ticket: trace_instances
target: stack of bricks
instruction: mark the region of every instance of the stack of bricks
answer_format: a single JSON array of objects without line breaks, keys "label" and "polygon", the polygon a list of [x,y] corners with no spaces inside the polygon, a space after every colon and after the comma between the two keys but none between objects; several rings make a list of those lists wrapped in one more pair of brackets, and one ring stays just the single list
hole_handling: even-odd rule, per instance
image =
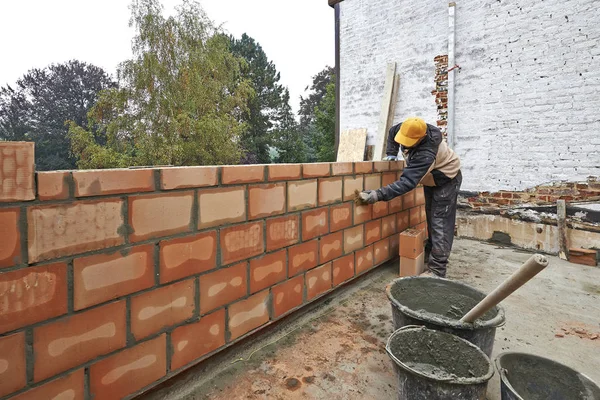
[{"label": "stack of bricks", "polygon": [[115,399],[136,395],[167,379],[394,257],[399,249],[398,233],[412,227],[424,228],[424,201],[422,188],[387,203],[356,207],[353,202],[354,190],[378,189],[400,177],[403,162],[372,162],[163,168],[75,171],[34,172],[32,144],[0,142],[0,150],[0,358],[0,397],[23,400],[67,397],[71,399]]},{"label": "stack of bricks", "polygon": [[435,97],[435,102],[437,106],[437,124],[445,138],[447,134],[448,101],[448,55],[441,55],[434,58],[435,68],[435,89],[431,92]]},{"label": "stack of bricks", "polygon": [[409,229],[399,234],[400,249],[399,247],[400,263],[400,276],[403,277],[420,275],[425,270],[424,261],[424,247],[425,231],[422,229]]}]

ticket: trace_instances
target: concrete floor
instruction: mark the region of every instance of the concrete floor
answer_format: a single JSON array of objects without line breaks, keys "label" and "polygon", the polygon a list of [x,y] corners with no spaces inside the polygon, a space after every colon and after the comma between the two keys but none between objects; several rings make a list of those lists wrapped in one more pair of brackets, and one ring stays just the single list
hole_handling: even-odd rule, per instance
[{"label": "concrete floor", "polygon": [[[397,275],[397,262],[382,267],[312,306],[295,314],[263,333],[189,370],[142,397],[146,399],[226,400],[239,399],[377,399],[395,399],[396,380],[391,363],[384,349],[386,339],[392,331],[391,309],[383,288]],[[595,339],[600,332],[600,269],[572,264],[551,256],[550,266],[537,277],[504,301],[508,323],[497,331],[493,358],[502,351],[523,351],[545,356],[567,364],[600,383],[600,338]],[[486,292],[490,291],[522,264],[531,255],[520,251],[467,240],[456,240],[448,277],[465,282]],[[500,399],[497,373],[488,386],[488,400]]]}]

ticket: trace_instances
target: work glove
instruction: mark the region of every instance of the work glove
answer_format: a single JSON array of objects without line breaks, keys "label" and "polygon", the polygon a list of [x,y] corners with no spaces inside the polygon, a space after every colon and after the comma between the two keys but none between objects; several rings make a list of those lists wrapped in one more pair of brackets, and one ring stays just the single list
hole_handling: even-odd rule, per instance
[{"label": "work glove", "polygon": [[364,205],[373,204],[379,201],[378,196],[376,191],[372,190],[371,190],[360,192],[357,189],[355,192],[355,204],[358,205]]},{"label": "work glove", "polygon": [[397,161],[398,159],[398,157],[396,156],[388,156],[390,155],[386,156],[383,160],[384,161]]}]

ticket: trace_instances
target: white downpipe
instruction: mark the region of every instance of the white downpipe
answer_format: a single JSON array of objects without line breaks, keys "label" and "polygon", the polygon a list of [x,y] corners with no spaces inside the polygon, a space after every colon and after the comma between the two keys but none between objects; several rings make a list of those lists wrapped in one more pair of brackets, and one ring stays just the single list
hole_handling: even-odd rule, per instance
[{"label": "white downpipe", "polygon": [[455,115],[455,73],[456,69],[453,67],[456,65],[455,58],[455,15],[456,3],[452,2],[449,5],[449,20],[448,53],[448,85],[447,126],[447,133],[448,145],[452,148],[454,148],[456,143],[454,127]]}]

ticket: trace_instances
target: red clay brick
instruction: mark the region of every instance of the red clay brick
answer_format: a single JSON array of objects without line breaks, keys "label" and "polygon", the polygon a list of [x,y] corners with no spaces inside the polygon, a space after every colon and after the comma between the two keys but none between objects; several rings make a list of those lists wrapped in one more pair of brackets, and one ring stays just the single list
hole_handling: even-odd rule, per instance
[{"label": "red clay brick", "polygon": [[194,166],[190,167],[183,167],[165,168],[161,170],[161,189],[165,190],[202,187],[216,186],[218,183],[218,167]]},{"label": "red clay brick", "polygon": [[54,380],[16,396],[11,398],[11,400],[34,400],[49,399],[58,400],[62,399],[77,400],[84,400],[85,398],[84,379],[84,369],[80,369],[66,376]]},{"label": "red clay brick", "polygon": [[421,274],[425,270],[424,259],[424,253],[422,253],[415,258],[415,259],[400,257],[400,261],[399,266],[400,270],[399,277],[417,276]]},{"label": "red clay brick", "polygon": [[193,192],[182,192],[180,193],[174,193],[129,197],[129,223],[134,232],[129,235],[131,241],[133,242],[190,231],[192,219]]},{"label": "red clay brick", "polygon": [[248,183],[264,182],[265,178],[265,165],[242,165],[240,166],[226,166],[222,168],[222,184]]},{"label": "red clay brick", "polygon": [[426,209],[424,205],[423,205],[421,206],[420,207],[420,221],[422,222],[426,222],[427,219],[426,214]]},{"label": "red clay brick", "polygon": [[26,372],[25,349],[25,332],[20,332],[9,336],[0,337],[0,396],[6,395],[22,388],[26,385]]},{"label": "red clay brick", "polygon": [[303,177],[306,178],[325,177],[330,176],[330,163],[311,163],[309,164],[303,164]]},{"label": "red clay brick", "polygon": [[395,214],[383,218],[382,223],[382,237],[384,238],[396,233],[396,220],[397,218]]},{"label": "red clay brick", "polygon": [[404,161],[402,160],[397,160],[399,161],[394,161],[390,162],[390,170],[393,171],[402,171],[404,168]]},{"label": "red clay brick", "polygon": [[0,268],[13,266],[21,263],[21,246],[20,241],[21,237],[19,227],[20,210],[17,208],[12,208],[8,209],[0,209],[0,237],[2,238],[0,241]]},{"label": "red clay brick", "polygon": [[374,244],[374,265],[378,265],[390,259],[391,258],[390,249],[390,241],[388,237]]},{"label": "red clay brick", "polygon": [[125,255],[121,252],[94,255],[74,260],[73,274],[74,294],[74,306],[77,311],[127,294],[136,292],[154,286],[154,245],[146,245],[128,249]]},{"label": "red clay brick", "polygon": [[354,277],[355,268],[354,263],[354,253],[348,255],[333,261],[332,275],[333,277],[333,285],[337,286],[346,281]]},{"label": "red clay brick", "polygon": [[193,317],[195,309],[195,281],[193,278],[164,287],[155,289],[131,298],[131,332],[138,341],[166,327],[176,325],[188,319]]},{"label": "red clay brick", "polygon": [[37,172],[37,190],[39,199],[43,201],[46,200],[52,200],[67,199],[69,196],[69,182],[71,179],[71,173],[67,171],[53,171],[49,172]]},{"label": "red clay brick", "polygon": [[343,234],[341,231],[321,238],[319,244],[319,262],[323,263],[334,259],[340,257],[343,253]]},{"label": "red clay brick", "polygon": [[74,180],[75,192],[75,197],[85,197],[102,195],[153,191],[155,189],[154,180],[154,169],[111,169],[109,170],[99,170],[73,171],[72,175]]},{"label": "red clay brick", "polygon": [[356,273],[357,275],[366,271],[372,268],[374,264],[373,247],[372,245],[359,250],[357,250],[355,254],[356,260]]},{"label": "red clay brick", "polygon": [[395,257],[400,254],[399,253],[399,235],[393,235],[389,237],[390,241],[390,255],[394,257]]},{"label": "red clay brick", "polygon": [[304,181],[288,182],[288,191],[287,195],[288,207],[288,212],[312,208],[316,207],[317,201],[317,180]]},{"label": "red clay brick", "polygon": [[331,178],[319,179],[319,191],[318,195],[319,201],[319,205],[325,205],[334,203],[342,201],[342,178],[340,177],[338,178]]},{"label": "red clay brick", "polygon": [[415,229],[407,230],[400,234],[400,241],[399,256],[407,258],[416,259],[424,250],[424,241],[425,237],[423,231]]},{"label": "red clay brick", "polygon": [[373,172],[373,162],[367,161],[363,162],[356,162],[354,163],[355,173],[358,174],[369,174]]},{"label": "red clay brick", "polygon": [[399,212],[403,210],[403,196],[398,196],[388,202],[389,206],[389,213],[395,213]]},{"label": "red clay brick", "polygon": [[411,227],[415,227],[417,225],[421,222],[421,214],[420,207],[415,207],[410,209],[409,214],[409,222]]},{"label": "red clay brick", "polygon": [[274,318],[277,318],[302,305],[303,301],[304,285],[304,276],[300,275],[272,288],[274,316]]},{"label": "red clay brick", "polygon": [[294,180],[301,179],[302,175],[301,172],[302,164],[272,164],[268,166],[268,181],[290,180]]},{"label": "red clay brick", "polygon": [[357,189],[359,192],[363,191],[363,180],[364,180],[362,176],[355,177],[351,177],[347,176],[348,177],[344,177],[344,193],[343,200],[346,201],[354,200],[355,192]]},{"label": "red clay brick", "polygon": [[0,334],[6,332],[67,313],[67,267],[65,263],[55,264],[28,268],[0,274],[0,313]]},{"label": "red clay brick", "polygon": [[402,232],[410,227],[409,211],[407,210],[397,214],[398,218],[397,219],[397,232]]},{"label": "red clay brick", "polygon": [[31,263],[120,245],[124,243],[124,238],[121,231],[124,223],[122,212],[123,201],[115,199],[111,200],[78,202],[67,204],[30,207],[27,211],[28,229],[29,262]]},{"label": "red clay brick", "polygon": [[421,231],[424,233],[424,237],[427,238],[428,236],[428,231],[427,226],[425,222],[419,224],[414,228]]},{"label": "red clay brick", "polygon": [[289,248],[289,255],[288,276],[292,277],[298,274],[298,273],[306,271],[317,266],[318,262],[318,253],[319,249],[318,244],[318,240],[314,240],[312,241],[303,243]]},{"label": "red clay brick", "polygon": [[267,290],[249,297],[249,298],[233,304],[229,306],[228,311],[229,320],[228,321],[228,329],[230,334],[229,341],[234,340],[270,321],[269,320],[269,291]]},{"label": "red clay brick", "polygon": [[0,202],[35,200],[34,181],[35,166],[34,153],[34,142],[0,142]]},{"label": "red clay brick", "polygon": [[257,258],[250,261],[250,292],[255,293],[271,286],[286,279],[287,273],[287,255],[286,250],[282,250],[275,253],[273,253]]},{"label": "red clay brick", "polygon": [[285,212],[286,202],[286,187],[285,183],[278,183],[280,184],[257,185],[249,187],[249,215],[250,219],[256,219],[270,216],[283,214]]},{"label": "red clay brick", "polygon": [[225,345],[225,309],[221,309],[211,314],[204,316],[197,322],[179,327],[174,330],[171,335],[171,340],[173,352],[171,362],[171,370],[176,370],[193,362],[221,347]]},{"label": "red clay brick", "polygon": [[382,186],[386,186],[396,181],[397,173],[395,172],[387,172],[382,175]]},{"label": "red clay brick", "polygon": [[424,193],[424,189],[421,185],[421,187],[419,187],[414,190],[415,194],[415,205],[419,206],[421,205],[425,205],[425,198]]},{"label": "red clay brick", "polygon": [[364,246],[364,242],[363,225],[359,225],[345,230],[344,231],[344,253],[347,254],[352,252],[358,250]]},{"label": "red clay brick", "polygon": [[336,176],[343,175],[349,175],[353,174],[353,163],[351,162],[336,162],[331,164],[332,174],[332,175]]},{"label": "red clay brick", "polygon": [[242,222],[246,220],[246,200],[245,189],[242,185],[238,187],[224,188],[201,190],[198,192],[199,204],[199,229],[203,229],[220,225],[232,223]]},{"label": "red clay brick", "polygon": [[211,231],[197,234],[193,236],[169,240],[160,242],[160,282],[165,283],[201,273],[215,268],[216,264],[217,246],[216,231]]},{"label": "red clay brick", "polygon": [[365,175],[364,178],[364,189],[367,190],[376,190],[381,188],[381,174],[373,174],[369,175]]},{"label": "red clay brick", "polygon": [[302,240],[305,241],[329,233],[329,222],[328,218],[329,214],[329,209],[325,207],[316,210],[306,211],[302,213]]},{"label": "red clay brick", "polygon": [[283,217],[267,220],[267,250],[268,252],[298,243],[299,239],[299,215],[292,215]]},{"label": "red clay brick", "polygon": [[351,226],[353,217],[353,203],[347,203],[335,206],[331,206],[330,211],[330,227],[331,233]]},{"label": "red clay brick", "polygon": [[376,172],[380,172],[389,171],[390,169],[390,162],[386,161],[376,161],[372,164],[374,164],[374,171]]},{"label": "red clay brick", "polygon": [[260,254],[264,251],[263,226],[263,222],[255,222],[221,229],[220,235],[221,253],[221,264],[226,265],[252,257]]},{"label": "red clay brick", "polygon": [[118,399],[134,393],[166,375],[166,335],[164,334],[156,338],[120,352],[110,357],[93,364],[90,368],[90,390],[93,400]]},{"label": "red clay brick", "polygon": [[34,350],[35,354],[34,381],[39,382],[100,356],[124,347],[126,343],[126,305],[124,300],[64,318],[52,323],[34,329]]},{"label": "red clay brick", "polygon": [[371,220],[372,218],[373,205],[362,205],[360,206],[355,204],[354,207],[354,225],[362,224],[363,223]]},{"label": "red clay brick", "polygon": [[248,293],[248,262],[243,262],[227,268],[222,268],[214,272],[204,275],[199,278],[200,290],[200,313],[205,314],[212,310],[232,302],[244,296]]},{"label": "red clay brick", "polygon": [[404,195],[403,196],[403,210],[407,210],[414,207],[416,205],[415,200],[415,191],[413,190]]},{"label": "red clay brick", "polygon": [[379,219],[365,224],[365,245],[371,244],[381,239],[382,237],[381,219]]},{"label": "red clay brick", "polygon": [[331,274],[332,264],[333,263],[329,262],[317,268],[311,270],[306,273],[307,296],[307,300],[311,300],[323,294],[328,291],[332,288],[332,278]]},{"label": "red clay brick", "polygon": [[388,206],[388,203],[386,202],[381,201],[374,204],[373,205],[373,209],[372,218],[380,218],[389,214]]}]

